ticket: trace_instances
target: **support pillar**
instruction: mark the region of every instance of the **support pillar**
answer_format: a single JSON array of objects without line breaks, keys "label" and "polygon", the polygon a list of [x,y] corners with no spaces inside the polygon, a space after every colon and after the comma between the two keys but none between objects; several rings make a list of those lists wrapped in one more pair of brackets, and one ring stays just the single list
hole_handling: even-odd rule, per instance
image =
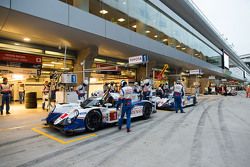
[{"label": "support pillar", "polygon": [[[90,72],[86,73],[82,72],[78,72],[77,71],[83,71],[84,69],[88,69],[92,68],[93,62],[94,62],[94,58],[98,56],[98,50],[97,46],[89,46],[89,47],[82,50],[81,50],[77,56],[77,58],[74,67],[74,71],[76,72],[77,72],[77,82],[78,85],[82,83],[84,80],[88,80],[89,83],[90,81]],[[87,90],[88,92],[88,89]]]},{"label": "support pillar", "polygon": [[155,68],[156,64],[156,61],[152,60],[149,60],[148,64],[146,65],[147,64],[143,65],[140,65],[137,71],[137,81],[139,81],[143,80],[147,78],[151,78],[153,77],[153,73],[152,69]]}]

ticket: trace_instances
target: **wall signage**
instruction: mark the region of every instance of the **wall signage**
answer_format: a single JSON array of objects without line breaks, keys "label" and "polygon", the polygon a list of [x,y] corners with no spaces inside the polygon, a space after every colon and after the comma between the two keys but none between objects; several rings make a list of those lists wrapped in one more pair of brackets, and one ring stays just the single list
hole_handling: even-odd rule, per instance
[{"label": "wall signage", "polygon": [[0,51],[0,65],[3,66],[15,67],[30,68],[34,68],[38,69],[42,67],[42,56],[37,55],[33,55],[29,54],[21,53],[6,51]]},{"label": "wall signage", "polygon": [[148,62],[148,56],[146,55],[138,55],[140,56],[129,57],[129,64],[143,64]]},{"label": "wall signage", "polygon": [[191,75],[199,75],[203,74],[201,69],[197,69],[195,70],[190,70],[189,73]]}]

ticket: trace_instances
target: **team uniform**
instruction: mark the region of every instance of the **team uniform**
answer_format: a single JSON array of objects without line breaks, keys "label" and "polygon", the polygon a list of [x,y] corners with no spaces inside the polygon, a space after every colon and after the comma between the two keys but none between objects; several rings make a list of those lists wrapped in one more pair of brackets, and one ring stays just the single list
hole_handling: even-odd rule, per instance
[{"label": "team uniform", "polygon": [[151,93],[151,86],[149,85],[144,85],[143,90],[142,88],[143,96],[143,100],[149,100],[149,97]]},{"label": "team uniform", "polygon": [[0,84],[0,91],[2,96],[1,107],[1,115],[3,114],[4,106],[5,103],[6,105],[6,114],[11,114],[9,113],[10,105],[9,107],[10,99],[11,91],[11,87],[8,83],[6,84],[2,83],[4,84]]},{"label": "team uniform", "polygon": [[43,89],[42,92],[43,94],[42,101],[43,99],[42,104],[42,108],[45,109],[45,107],[49,106],[48,105],[48,104],[46,106],[46,101],[48,103],[49,97],[50,86],[45,84]]},{"label": "team uniform", "polygon": [[139,94],[141,91],[141,87],[139,85],[135,85],[133,88],[133,92]]},{"label": "team uniform", "polygon": [[180,84],[175,84],[174,87],[174,93],[175,109],[177,114],[179,109],[180,109],[181,113],[184,113],[182,106],[182,97],[184,94],[184,89],[182,85]]},{"label": "team uniform", "polygon": [[133,106],[132,104],[132,100],[133,88],[129,86],[124,86],[120,91],[120,96],[119,101],[117,107],[118,108],[121,103],[121,116],[118,123],[119,125],[119,129],[121,129],[124,116],[125,116],[125,112],[126,114],[127,121],[126,124],[127,129],[128,133],[130,131],[131,119],[131,110]]},{"label": "team uniform", "polygon": [[85,96],[86,86],[82,84],[77,87],[78,100],[85,100]]}]

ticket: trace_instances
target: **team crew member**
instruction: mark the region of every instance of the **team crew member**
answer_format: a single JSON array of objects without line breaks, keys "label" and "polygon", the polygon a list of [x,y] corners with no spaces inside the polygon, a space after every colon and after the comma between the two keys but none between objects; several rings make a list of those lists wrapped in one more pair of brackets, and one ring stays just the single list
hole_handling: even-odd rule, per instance
[{"label": "team crew member", "polygon": [[86,88],[88,84],[88,83],[89,82],[85,81],[80,85],[78,86],[76,92],[78,95],[78,100],[82,100],[81,99],[85,100],[85,96]]},{"label": "team crew member", "polygon": [[139,82],[136,82],[134,83],[133,92],[139,94],[141,92],[141,88],[138,83]]},{"label": "team crew member", "polygon": [[45,105],[47,108],[46,104],[46,100],[48,103],[49,97],[50,86],[48,81],[45,81],[44,86],[42,91],[43,99],[42,105],[42,109],[45,110]]},{"label": "team crew member", "polygon": [[24,97],[25,93],[24,84],[20,84],[18,89],[19,93],[19,101],[21,105],[24,101]]},{"label": "team crew member", "polygon": [[105,93],[109,88],[107,81],[103,86],[103,92]]},{"label": "team crew member", "polygon": [[145,79],[147,80],[144,80],[144,85],[142,89],[143,96],[143,100],[149,100],[149,97],[151,93],[151,86],[149,82],[150,82],[149,79]]},{"label": "team crew member", "polygon": [[246,88],[246,98],[250,98],[250,86],[249,84]]},{"label": "team crew member", "polygon": [[180,80],[178,80],[174,86],[174,95],[175,109],[177,114],[179,109],[180,109],[181,113],[185,113],[183,110],[182,106],[181,102],[182,104],[182,96],[184,96],[184,89],[182,85]]},{"label": "team crew member", "polygon": [[127,85],[127,82],[123,80],[122,82],[121,80],[121,87],[122,87],[120,91],[120,97],[118,102],[117,109],[121,103],[121,116],[118,123],[119,125],[118,129],[121,130],[122,126],[123,119],[126,112],[126,122],[127,132],[130,132],[131,116],[132,102],[132,98],[133,88]]},{"label": "team crew member", "polygon": [[110,84],[110,93],[114,93],[115,91],[115,86],[113,80]]},{"label": "team crew member", "polygon": [[11,87],[10,86],[8,83],[8,79],[7,78],[3,78],[3,82],[4,83],[0,84],[0,91],[2,96],[2,100],[1,104],[2,102],[1,109],[1,115],[3,115],[4,105],[5,103],[6,105],[6,114],[10,114],[9,110],[10,108],[9,104],[10,102]]}]

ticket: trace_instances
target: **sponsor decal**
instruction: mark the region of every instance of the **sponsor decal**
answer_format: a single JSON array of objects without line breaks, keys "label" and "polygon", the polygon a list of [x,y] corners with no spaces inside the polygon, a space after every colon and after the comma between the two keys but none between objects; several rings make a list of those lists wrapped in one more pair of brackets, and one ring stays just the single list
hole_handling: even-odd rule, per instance
[{"label": "sponsor decal", "polygon": [[112,121],[117,120],[117,116],[118,118],[117,113],[116,111],[111,111],[109,115],[110,117],[110,121]]},{"label": "sponsor decal", "polygon": [[147,63],[148,61],[148,56],[146,55],[138,55],[140,56],[129,57],[129,64],[136,64]]}]

